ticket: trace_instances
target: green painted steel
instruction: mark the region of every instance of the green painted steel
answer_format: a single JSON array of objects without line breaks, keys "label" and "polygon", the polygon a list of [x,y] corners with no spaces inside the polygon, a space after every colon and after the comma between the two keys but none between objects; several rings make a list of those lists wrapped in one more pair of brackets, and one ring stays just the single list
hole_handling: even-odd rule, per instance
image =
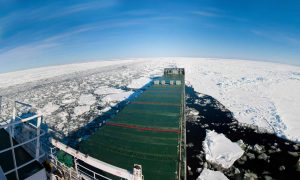
[{"label": "green painted steel", "polygon": [[182,115],[182,104],[184,83],[184,79],[183,75],[178,75],[174,76],[164,76],[159,79],[164,80],[168,83],[171,80],[181,80],[182,85],[153,85],[144,92],[132,102],[128,105],[104,126],[101,128],[88,139],[80,144],[80,151],[98,159],[111,164],[125,169],[132,170],[134,164],[138,164],[142,165],[144,176],[146,180],[151,179],[176,179],[178,168],[180,133],[180,122]]},{"label": "green painted steel", "polygon": [[73,167],[74,163],[72,162],[74,161],[72,156],[68,154],[61,150],[59,151],[58,151],[57,155],[57,159],[62,163],[68,167]]}]

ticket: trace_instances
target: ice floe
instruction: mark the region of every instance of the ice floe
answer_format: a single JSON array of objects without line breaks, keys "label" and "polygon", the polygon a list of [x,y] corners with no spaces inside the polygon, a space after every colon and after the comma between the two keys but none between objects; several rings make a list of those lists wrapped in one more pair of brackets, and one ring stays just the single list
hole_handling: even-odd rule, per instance
[{"label": "ice floe", "polygon": [[84,106],[76,106],[74,109],[74,115],[77,116],[81,115],[86,112],[90,110],[90,106],[88,105]]},{"label": "ice floe", "polygon": [[101,95],[113,94],[125,92],[123,90],[110,87],[106,86],[101,86],[103,87],[98,87],[94,92],[94,94]]},{"label": "ice floe", "polygon": [[129,85],[126,87],[133,89],[137,89],[141,88],[151,81],[151,79],[146,77],[140,77],[142,78],[134,79],[133,79]]},{"label": "ice floe", "polygon": [[[210,95],[216,99],[232,112],[234,116],[239,122],[260,127],[287,139],[300,142],[300,123],[298,119],[300,112],[297,108],[300,106],[300,67],[274,63],[228,59],[194,58],[179,57],[177,58],[139,58],[128,60],[106,61],[72,64],[39,68],[0,74],[0,94],[6,94],[12,98],[20,100],[26,99],[28,103],[36,104],[38,108],[42,108],[49,102],[54,102],[58,105],[63,105],[67,108],[74,109],[81,94],[92,94],[96,96],[105,96],[104,101],[109,103],[113,101],[117,102],[122,100],[128,96],[127,92],[115,87],[124,87],[139,88],[146,84],[151,77],[160,76],[163,72],[163,68],[168,67],[181,67],[185,68],[185,74],[186,84],[192,86],[198,93]],[[3,115],[10,113],[3,110]],[[122,95],[110,95],[120,93]],[[27,83],[32,83],[30,87]],[[47,122],[52,122],[52,118]],[[201,105],[205,106],[206,102]],[[91,113],[98,114],[93,111]]]},{"label": "ice floe", "polygon": [[50,115],[54,112],[59,109],[60,106],[55,104],[51,102],[49,102],[41,109],[43,110],[41,110],[44,115]]},{"label": "ice floe", "polygon": [[228,180],[228,179],[222,172],[218,171],[208,170],[210,169],[204,168],[202,172],[198,177],[197,180]]},{"label": "ice floe", "polygon": [[81,105],[91,105],[95,103],[96,102],[96,98],[91,94],[83,94],[79,97],[78,104]]},{"label": "ice floe", "polygon": [[129,96],[134,93],[131,91],[129,91],[125,92],[127,91],[124,92],[115,94],[111,94],[106,96],[102,99],[103,102],[110,103],[114,103],[122,101],[129,97]]},{"label": "ice floe", "polygon": [[228,168],[232,166],[234,162],[242,156],[244,152],[237,143],[233,143],[232,141],[227,138],[226,138],[224,134],[219,134],[214,131],[207,130],[206,133],[206,137],[204,141],[203,142],[203,148],[205,152],[206,156],[206,160],[210,162],[218,165],[224,168]]}]

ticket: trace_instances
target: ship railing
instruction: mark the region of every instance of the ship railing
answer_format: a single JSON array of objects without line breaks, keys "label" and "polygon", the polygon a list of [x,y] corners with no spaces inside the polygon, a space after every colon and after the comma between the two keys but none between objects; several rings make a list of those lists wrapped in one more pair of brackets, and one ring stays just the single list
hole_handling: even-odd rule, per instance
[{"label": "ship railing", "polygon": [[[19,180],[18,170],[23,167],[35,161],[39,161],[43,157],[45,156],[45,152],[40,150],[40,137],[47,133],[41,129],[42,119],[42,115],[40,112],[36,112],[28,117],[24,118],[17,116],[18,113],[22,113],[21,109],[28,111],[29,109],[33,110],[32,106],[28,104],[17,101],[14,101],[8,98],[4,98],[13,104],[12,113],[12,118],[9,118],[9,120],[5,121],[6,117],[0,124],[0,129],[4,129],[8,133],[10,145],[10,147],[0,150],[0,154],[8,151],[12,151],[12,156],[14,168],[5,172],[4,171],[4,175],[8,175],[10,173],[15,172],[16,179]],[[33,149],[31,153],[27,152],[33,155],[33,159],[22,164],[17,164],[15,149],[21,146],[23,147],[35,141],[34,149],[35,147],[35,152]],[[35,136],[27,139],[16,138],[19,137],[15,128],[19,125],[30,124],[30,120],[36,120],[36,125],[31,126],[35,132]],[[0,116],[2,116],[1,112],[2,112],[4,105],[2,104],[4,99],[3,96],[0,96]],[[18,144],[15,144],[14,141],[18,141]],[[26,152],[29,149],[24,148]]]},{"label": "ship railing", "polygon": [[67,166],[63,163],[58,160],[56,155],[58,147],[50,147],[50,150],[49,159],[52,165],[57,169],[62,172],[63,175],[65,179],[80,179],[82,178],[87,180],[88,179],[100,179],[98,178],[104,179],[111,180],[111,178],[107,177],[92,170],[80,164],[77,160],[78,159],[74,159],[75,164],[74,167],[69,167]]},{"label": "ship railing", "polygon": [[[111,178],[109,178],[96,172],[92,170],[87,168],[87,167],[84,166],[79,164],[78,162],[77,165],[78,171],[81,177],[82,175],[86,176],[92,179],[97,179],[97,177],[100,177],[104,179],[111,180]],[[86,170],[92,174],[94,175],[91,175],[88,173],[82,170],[79,169],[82,168]],[[78,168],[79,167],[81,168]]]},{"label": "ship railing", "polygon": [[[75,168],[69,167],[68,167],[59,161],[57,160],[55,156],[51,156],[53,157],[49,157],[50,159],[51,164],[55,167],[55,169],[59,171],[65,180],[66,179],[80,179],[78,175],[74,169]],[[59,175],[58,176],[59,178]]]},{"label": "ship railing", "polygon": [[[18,121],[14,121],[0,126],[0,129],[6,129],[8,132],[9,137],[10,141],[10,147],[1,150],[0,153],[0,154],[6,152],[10,150],[12,151],[12,153],[14,168],[8,171],[4,172],[5,175],[10,174],[8,173],[16,172],[16,178],[17,180],[19,179],[18,174],[18,170],[23,167],[35,161],[39,161],[39,159],[45,156],[45,153],[44,152],[40,153],[40,145],[39,141],[41,136],[45,135],[46,132],[42,131],[42,133],[39,132],[41,132],[40,128],[41,116],[42,115],[38,114],[27,118],[22,119]],[[31,138],[30,139],[23,142],[19,141],[19,143],[14,145],[13,140],[15,138],[15,134],[13,130],[13,127],[18,124],[27,122],[28,121],[32,120],[34,119],[38,119],[37,133],[35,137]],[[15,149],[18,147],[23,146],[29,143],[31,143],[34,141],[36,142],[34,157],[33,159],[23,164],[19,165],[17,165],[16,160]]]},{"label": "ship railing", "polygon": [[[77,161],[73,161],[75,162],[75,169],[78,173],[78,166],[77,159],[83,162],[89,166],[93,167],[97,169],[112,175],[119,178],[131,180],[137,177],[140,177],[136,179],[142,179],[143,175],[141,173],[136,175],[129,171],[113,165],[102,161],[82,153],[81,152],[70,147],[54,139],[50,139],[51,144],[55,147],[64,152],[72,156]],[[97,173],[94,171],[95,172],[94,176],[95,176],[100,173],[95,174]],[[50,153],[53,154],[53,152]]]}]

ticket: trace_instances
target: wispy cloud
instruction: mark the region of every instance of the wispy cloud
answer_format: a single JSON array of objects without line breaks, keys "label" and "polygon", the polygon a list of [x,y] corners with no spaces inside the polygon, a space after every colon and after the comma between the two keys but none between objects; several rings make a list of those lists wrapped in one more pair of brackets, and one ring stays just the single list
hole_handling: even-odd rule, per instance
[{"label": "wispy cloud", "polygon": [[[82,3],[73,5],[65,6],[59,6],[58,7],[59,3],[52,3],[47,6],[41,6],[33,8],[25,8],[10,12],[1,16],[0,17],[0,42],[7,44],[4,46],[0,47],[0,59],[15,56],[19,52],[19,56],[22,57],[22,54],[33,54],[34,50],[42,51],[41,47],[44,47],[44,44],[52,44],[54,41],[58,46],[58,42],[66,38],[70,37],[79,33],[106,26],[108,25],[103,25],[95,24],[81,25],[77,27],[72,27],[68,29],[59,31],[61,33],[53,35],[49,29],[50,28],[55,29],[55,26],[50,27],[46,28],[40,28],[33,31],[29,29],[26,29],[26,24],[41,23],[47,22],[50,18],[58,18],[85,11],[108,8],[119,5],[119,0],[114,0],[106,1],[102,0],[100,1],[95,1],[92,3]],[[28,42],[28,39],[24,38],[29,33],[34,37]],[[21,31],[12,31],[15,29],[21,29]],[[10,35],[7,37],[8,31]],[[26,40],[27,42],[21,42]]]},{"label": "wispy cloud", "polygon": [[229,12],[222,11],[215,9],[207,8],[209,9],[201,10],[192,11],[191,14],[202,17],[211,18],[217,18],[229,20],[234,21],[242,22],[246,22],[247,20],[247,19],[240,17],[233,16],[228,13]]},{"label": "wispy cloud", "polygon": [[0,42],[1,40],[3,35],[3,31],[1,25],[0,27]]},{"label": "wispy cloud", "polygon": [[19,22],[30,21],[38,19],[45,14],[45,11],[49,8],[47,7],[40,7],[42,8],[29,9],[25,9],[14,11],[0,17],[0,25],[1,23],[2,27],[5,27],[11,24],[14,24]]},{"label": "wispy cloud", "polygon": [[45,42],[57,42],[63,40],[67,38],[74,37],[78,34],[90,31],[98,31],[110,29],[118,29],[120,28],[133,26],[140,25],[144,25],[150,23],[154,21],[166,21],[175,20],[179,20],[182,18],[175,16],[165,16],[159,15],[157,16],[143,17],[130,19],[125,21],[122,19],[117,19],[107,20],[99,22],[81,25],[67,31],[63,33],[60,33],[54,36],[49,37],[43,40]]},{"label": "wispy cloud", "polygon": [[64,8],[64,13],[68,14],[84,11],[90,10],[94,9],[105,8],[111,7],[117,4],[117,1],[113,0],[109,1],[101,1],[101,3],[97,2],[98,3],[86,3],[74,5],[69,7],[65,9]]},{"label": "wispy cloud", "polygon": [[[31,8],[27,9],[23,9],[11,12],[11,13],[4,15],[0,18],[0,24],[2,27],[2,31],[7,31],[11,25],[22,24],[26,23],[27,22],[32,22],[43,21],[55,18],[59,18],[65,16],[86,11],[102,9],[113,7],[119,4],[119,0],[111,0],[107,1],[96,1],[93,3],[84,3],[63,7],[55,7],[58,5],[54,3],[48,6],[37,7],[33,9]],[[55,9],[55,11],[52,10]]]},{"label": "wispy cloud", "polygon": [[286,33],[279,32],[273,31],[259,30],[253,29],[249,31],[257,36],[265,38],[273,41],[285,43],[293,45],[300,45],[300,38],[290,34]]},{"label": "wispy cloud", "polygon": [[16,47],[5,51],[1,53],[0,54],[0,61],[5,62],[18,62],[18,60],[25,60],[31,58],[33,58],[44,53],[45,50],[58,46],[58,44],[53,43],[49,43],[42,42],[38,43],[32,43],[19,46]]},{"label": "wispy cloud", "polygon": [[98,22],[80,25],[72,28],[64,32],[61,32],[54,35],[44,37],[44,38],[37,41],[23,44],[18,44],[14,47],[0,49],[0,60],[6,61],[7,60],[20,60],[24,59],[33,58],[50,50],[54,48],[61,47],[63,48],[68,42],[69,39],[84,38],[86,37],[78,37],[82,34],[91,31],[99,31],[100,34],[102,30],[113,29],[118,29],[133,26],[150,24],[155,21],[164,21],[177,20],[181,17],[171,16],[166,16],[158,15],[156,16],[150,16],[133,18],[125,21],[122,18],[118,19],[114,19]]},{"label": "wispy cloud", "polygon": [[200,16],[209,17],[221,17],[221,15],[215,12],[209,11],[199,10],[197,11],[192,11],[192,14]]},{"label": "wispy cloud", "polygon": [[103,9],[113,7],[119,4],[119,1],[115,0],[110,0],[108,1],[97,1],[93,3],[83,3],[70,6],[64,8],[59,10],[57,13],[46,16],[45,19],[57,18],[60,17],[69,15],[86,11]]},{"label": "wispy cloud", "polygon": [[90,31],[99,31],[107,29],[125,27],[141,24],[148,22],[149,18],[141,18],[139,19],[135,19],[127,21],[117,20],[108,21],[99,23],[93,23],[79,26],[62,33],[57,34],[52,36],[49,36],[41,40],[24,44],[20,44],[14,47],[0,49],[0,61],[4,62],[7,61],[15,61],[27,59],[36,57],[54,48],[60,47],[64,46],[67,39],[70,38],[76,38],[79,34]]},{"label": "wispy cloud", "polygon": [[159,12],[156,11],[151,9],[145,9],[141,10],[131,10],[121,13],[120,14],[120,15],[131,16],[144,16],[155,15],[159,13]]}]

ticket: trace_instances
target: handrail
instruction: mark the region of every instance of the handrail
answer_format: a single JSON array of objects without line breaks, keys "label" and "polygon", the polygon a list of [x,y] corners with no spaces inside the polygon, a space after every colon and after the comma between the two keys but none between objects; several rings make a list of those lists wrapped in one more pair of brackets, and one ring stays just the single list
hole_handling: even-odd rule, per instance
[{"label": "handrail", "polygon": [[40,135],[35,137],[31,139],[16,145],[10,147],[2,150],[1,149],[0,154],[7,151],[18,147],[33,141],[37,139],[41,136],[45,135],[47,133],[43,130],[40,131],[43,131]]},{"label": "handrail", "polygon": [[125,179],[132,180],[134,176],[129,171],[112,165],[99,160],[95,158],[91,157],[76,150],[56,140],[52,138],[51,137],[50,143],[51,141],[51,144],[76,158],[92,166],[102,170],[108,173]]},{"label": "handrail", "polygon": [[[89,168],[82,166],[84,165],[76,164],[79,166],[87,170],[92,173],[93,173],[94,176],[93,177],[95,177],[95,175],[99,176],[105,179],[111,180],[111,179],[102,175],[98,173],[93,171],[94,170],[87,169]],[[80,171],[80,173],[84,174],[90,177],[91,177],[90,175],[83,171],[79,169],[78,171]]]},{"label": "handrail", "polygon": [[[13,101],[12,117],[11,122],[6,122],[8,121],[1,122],[0,129],[5,129],[10,131],[8,132],[10,143],[10,147],[3,149],[1,149],[0,153],[3,153],[9,151],[11,149],[14,166],[14,168],[4,173],[6,175],[12,172],[15,172],[16,179],[19,180],[19,175],[18,170],[23,167],[35,161],[39,161],[40,158],[45,156],[45,152],[43,151],[40,152],[40,137],[46,134],[46,132],[45,131],[41,129],[42,115],[41,113],[35,110],[36,114],[26,118],[22,118],[18,116],[17,115],[17,109],[19,112],[19,108],[17,108],[17,105],[19,105],[32,108],[32,106],[26,103],[23,103],[18,101],[14,101],[8,98],[5,98],[11,101]],[[36,137],[33,137],[28,140],[26,140],[15,145],[14,143],[15,131],[15,125],[23,123],[34,119],[37,119],[37,125],[35,126],[29,123],[32,127],[36,129]],[[35,150],[35,157],[31,160],[20,165],[17,162],[15,151],[15,149],[19,147],[24,145],[24,149],[28,143],[34,142],[32,141],[36,141]],[[3,96],[0,96],[1,103],[0,106],[1,106],[3,98]],[[29,149],[28,147],[27,151],[31,151],[30,147]]]},{"label": "handrail", "polygon": [[41,114],[37,114],[35,115],[34,115],[30,117],[22,119],[19,121],[10,122],[9,124],[2,125],[1,124],[0,129],[3,128],[4,128],[14,125],[26,122],[31,120],[42,116]]}]

